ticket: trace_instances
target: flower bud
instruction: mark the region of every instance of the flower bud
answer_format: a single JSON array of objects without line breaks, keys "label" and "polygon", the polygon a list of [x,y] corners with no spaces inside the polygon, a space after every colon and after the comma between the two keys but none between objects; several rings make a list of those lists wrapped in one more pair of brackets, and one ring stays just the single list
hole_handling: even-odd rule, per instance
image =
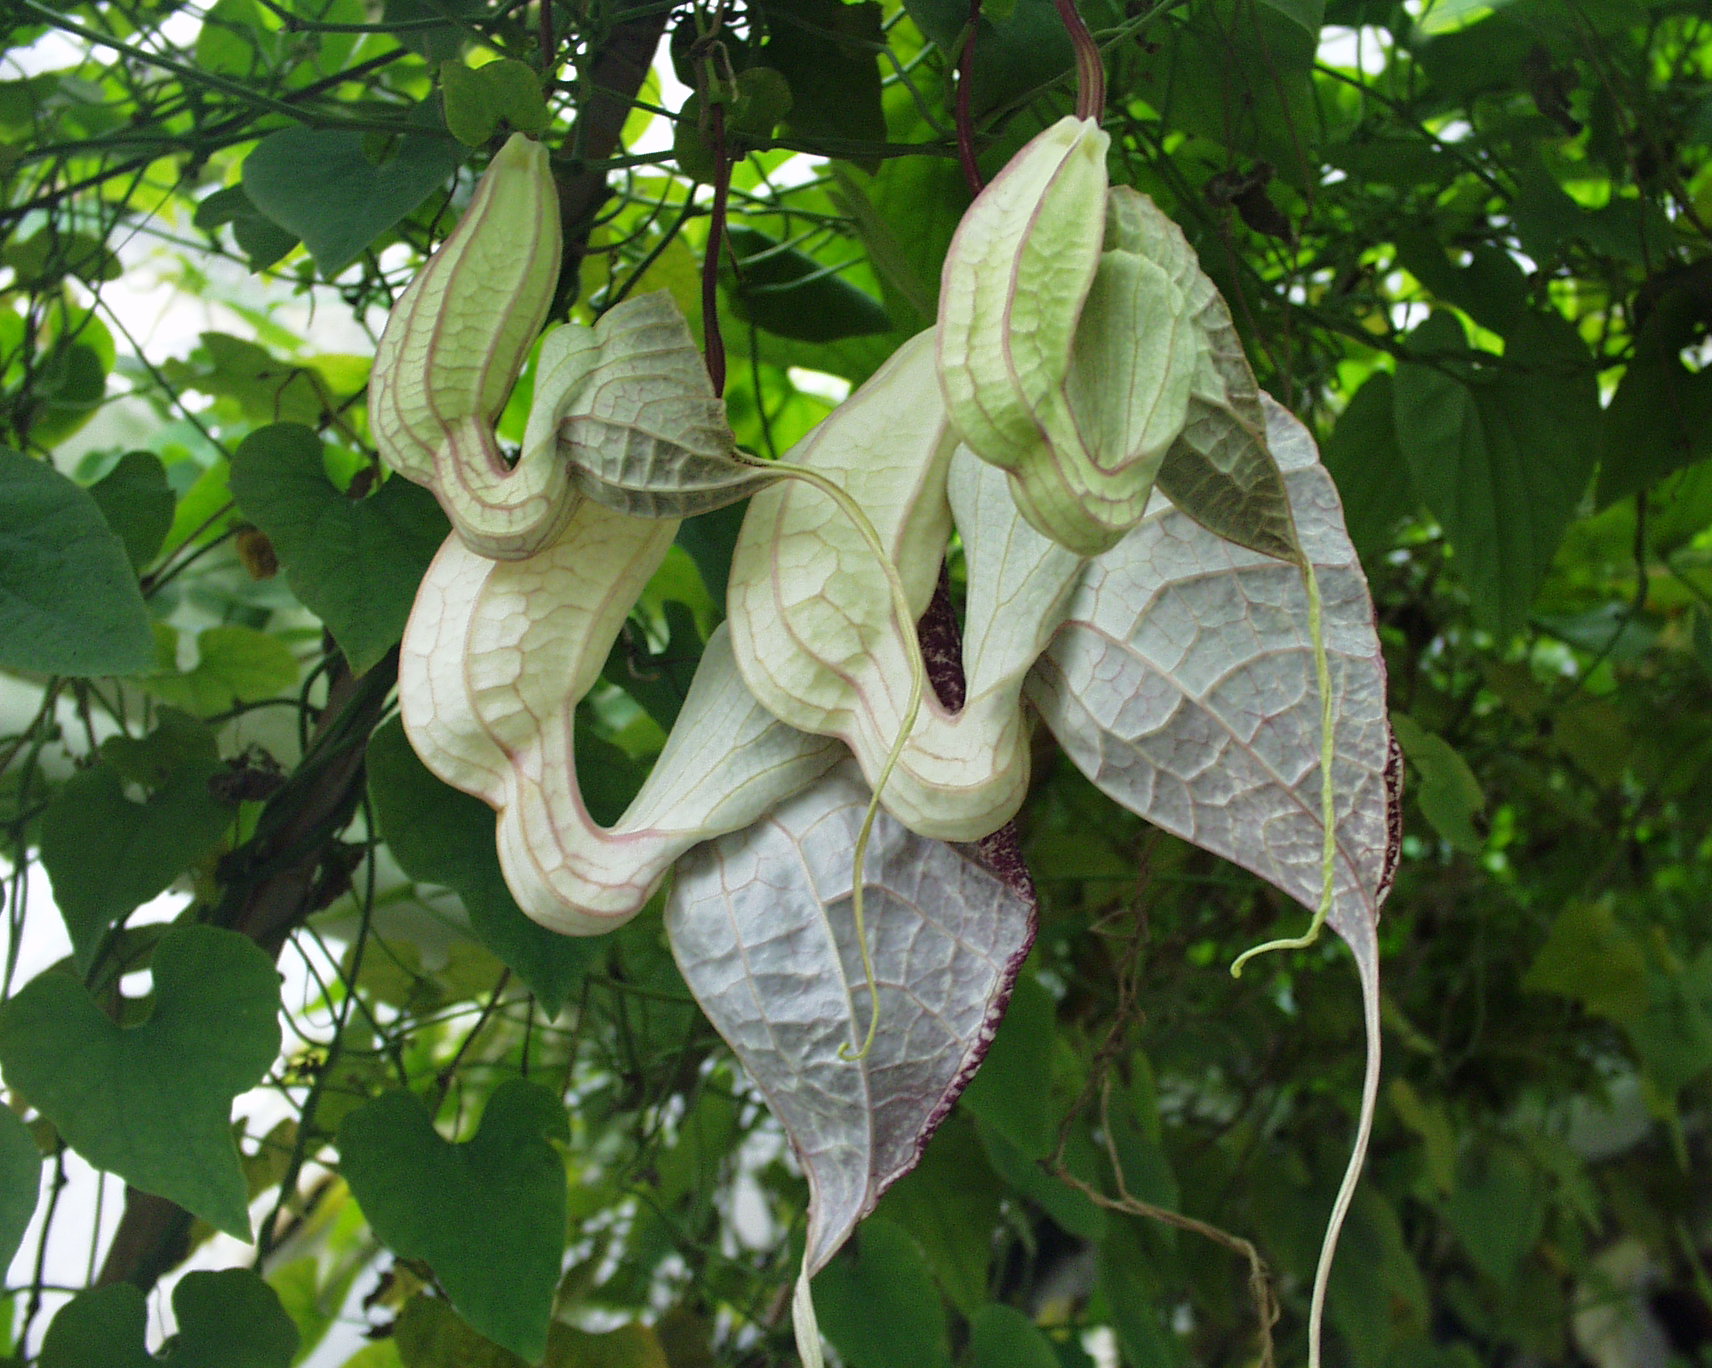
[{"label": "flower bud", "polygon": [[1093,122],[1068,116],[1029,142],[977,199],[960,224],[944,268],[939,319],[939,372],[951,419],[963,440],[980,458],[1007,471],[1017,508],[1040,533],[1085,557],[1104,552],[1140,520],[1164,455],[1183,428],[1202,342],[1151,219],[1141,232],[1127,204],[1108,190],[1104,159],[1109,137]]},{"label": "flower bud", "polygon": [[562,248],[557,197],[545,146],[515,133],[488,166],[463,217],[394,305],[378,348],[370,388],[370,426],[382,458],[393,470],[433,490],[467,547],[493,559],[518,559],[532,554],[553,539],[568,515],[573,498],[565,470],[549,444],[511,467],[494,437],[493,425],[545,320],[557,282]]}]

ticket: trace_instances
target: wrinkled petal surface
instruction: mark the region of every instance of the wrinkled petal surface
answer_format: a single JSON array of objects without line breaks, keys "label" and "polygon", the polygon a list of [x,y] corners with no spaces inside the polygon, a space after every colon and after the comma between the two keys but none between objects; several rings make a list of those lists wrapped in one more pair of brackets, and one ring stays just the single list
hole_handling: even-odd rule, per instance
[{"label": "wrinkled petal surface", "polygon": [[[1029,694],[1069,757],[1110,797],[1158,826],[1253,871],[1311,909],[1321,902],[1322,860],[1320,709],[1303,579],[1297,566],[1231,545],[1162,499],[1120,545],[1088,565],[1065,622],[1030,679]],[[1401,764],[1386,717],[1385,671],[1366,582],[1344,527],[1339,498],[1305,427],[1268,397],[1263,397],[1268,443],[1284,476],[1301,545],[1317,569],[1333,692],[1337,858],[1329,922],[1351,947],[1361,983],[1368,1054],[1353,1154],[1330,1219],[1313,1295],[1311,1339],[1317,1343],[1326,1281],[1370,1135],[1379,1077],[1379,974],[1376,922],[1399,856]]]},{"label": "wrinkled petal surface", "polygon": [[1034,934],[1034,907],[967,850],[920,837],[882,813],[869,850],[865,882],[866,917],[881,1020],[870,1054],[857,1062],[840,1056],[861,1046],[871,1008],[850,911],[851,853],[870,792],[847,764],[748,828],[699,847],[682,860],[667,907],[666,923],[674,954],[693,993],[762,1091],[792,1140],[812,1190],[804,1269],[811,1275],[828,1261],[890,1183],[908,1171],[982,1059]]},{"label": "wrinkled petal surface", "polygon": [[[1029,725],[1019,700],[1024,677],[1059,621],[1082,560],[1041,536],[1020,519],[1001,472],[950,446],[932,375],[928,337],[923,334],[793,451],[792,459],[846,485],[894,557],[914,614],[920,615],[935,581],[953,513],[968,556],[970,591],[965,662],[970,685],[967,704],[956,714],[927,697],[881,797],[885,807],[914,831],[941,839],[969,841],[988,835],[1013,816],[1027,793]],[[729,617],[739,664],[756,695],[777,717],[799,729],[837,737],[851,748],[871,782],[880,771],[905,714],[913,638],[902,631],[872,552],[842,512],[817,489],[794,481],[774,486],[753,500],[733,561]]]}]

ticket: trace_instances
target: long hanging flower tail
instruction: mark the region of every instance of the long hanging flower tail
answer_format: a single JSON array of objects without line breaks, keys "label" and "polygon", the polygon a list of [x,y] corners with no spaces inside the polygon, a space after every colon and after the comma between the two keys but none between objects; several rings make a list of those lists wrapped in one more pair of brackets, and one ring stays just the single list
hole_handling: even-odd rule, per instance
[{"label": "long hanging flower tail", "polygon": [[1335,757],[1334,704],[1328,657],[1324,638],[1323,605],[1317,577],[1312,562],[1304,556],[1301,566],[1309,606],[1308,623],[1312,644],[1320,709],[1320,816],[1323,829],[1321,863],[1321,895],[1308,929],[1300,936],[1271,940],[1242,952],[1231,965],[1231,975],[1238,978],[1247,962],[1260,954],[1281,950],[1304,949],[1316,944],[1334,904],[1337,849],[1335,787],[1333,771]]}]

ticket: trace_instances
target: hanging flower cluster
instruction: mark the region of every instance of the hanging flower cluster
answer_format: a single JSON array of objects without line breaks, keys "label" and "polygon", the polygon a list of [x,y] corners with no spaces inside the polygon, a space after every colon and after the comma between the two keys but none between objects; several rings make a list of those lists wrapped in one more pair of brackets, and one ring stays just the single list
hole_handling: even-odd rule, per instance
[{"label": "hanging flower cluster", "polygon": [[[1395,851],[1391,748],[1371,606],[1331,488],[1305,431],[1257,389],[1222,302],[1177,228],[1142,195],[1106,184],[1104,132],[1072,116],[1041,133],[976,200],[959,228],[944,269],[939,315],[777,464],[739,453],[682,316],[663,293],[621,302],[591,327],[562,323],[542,341],[526,435],[515,463],[501,455],[492,425],[545,319],[559,266],[558,218],[545,149],[518,134],[494,159],[462,221],[397,303],[382,341],[371,389],[371,426],[386,464],[435,491],[455,528],[423,581],[402,649],[399,696],[409,739],[436,775],[496,808],[500,863],[521,908],[556,931],[594,934],[634,916],[675,867],[666,925],[687,983],[760,1084],[794,1141],[814,1191],[797,1324],[805,1358],[819,1360],[805,1283],[918,1152],[980,1060],[1033,934],[1032,903],[963,847],[1009,822],[1026,796],[1035,718],[1106,793],[1159,826],[1249,867],[1328,918],[1355,950],[1376,1042],[1375,918]],[[609,829],[591,820],[577,786],[575,717],[635,601],[687,517],[750,497],[733,559],[726,622],[713,634],[664,750],[628,811]],[[924,693],[916,622],[931,598],[954,530],[968,565],[961,708]]]}]

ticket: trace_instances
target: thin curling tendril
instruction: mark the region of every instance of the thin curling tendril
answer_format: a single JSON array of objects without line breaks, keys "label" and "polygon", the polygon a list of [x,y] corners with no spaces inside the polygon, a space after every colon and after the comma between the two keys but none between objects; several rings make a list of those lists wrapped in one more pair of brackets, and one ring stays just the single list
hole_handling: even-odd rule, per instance
[{"label": "thin curling tendril", "polygon": [[1321,595],[1312,561],[1305,555],[1301,563],[1309,607],[1309,629],[1313,647],[1320,706],[1321,747],[1320,752],[1322,843],[1322,888],[1319,902],[1306,933],[1298,937],[1274,939],[1244,951],[1231,963],[1231,976],[1239,978],[1246,963],[1257,956],[1271,951],[1305,949],[1316,943],[1331,911],[1334,893],[1337,846],[1334,777],[1335,740],[1333,729],[1333,700],[1328,657],[1324,638]]},{"label": "thin curling tendril", "polygon": [[[863,1044],[853,1052],[847,1043],[839,1048],[839,1057],[852,1063],[866,1058],[875,1042],[880,1015],[877,980],[865,927],[864,884],[865,859],[884,789],[917,722],[925,687],[925,665],[918,645],[908,652],[910,663],[910,688],[901,725],[878,775],[857,837],[852,864],[852,918],[870,1002],[870,1017]],[[914,621],[899,574],[870,520],[846,491],[815,469],[784,462],[754,461],[758,467],[804,481],[828,497],[843,512],[876,557],[887,580],[894,611],[907,641],[915,641]]]}]

